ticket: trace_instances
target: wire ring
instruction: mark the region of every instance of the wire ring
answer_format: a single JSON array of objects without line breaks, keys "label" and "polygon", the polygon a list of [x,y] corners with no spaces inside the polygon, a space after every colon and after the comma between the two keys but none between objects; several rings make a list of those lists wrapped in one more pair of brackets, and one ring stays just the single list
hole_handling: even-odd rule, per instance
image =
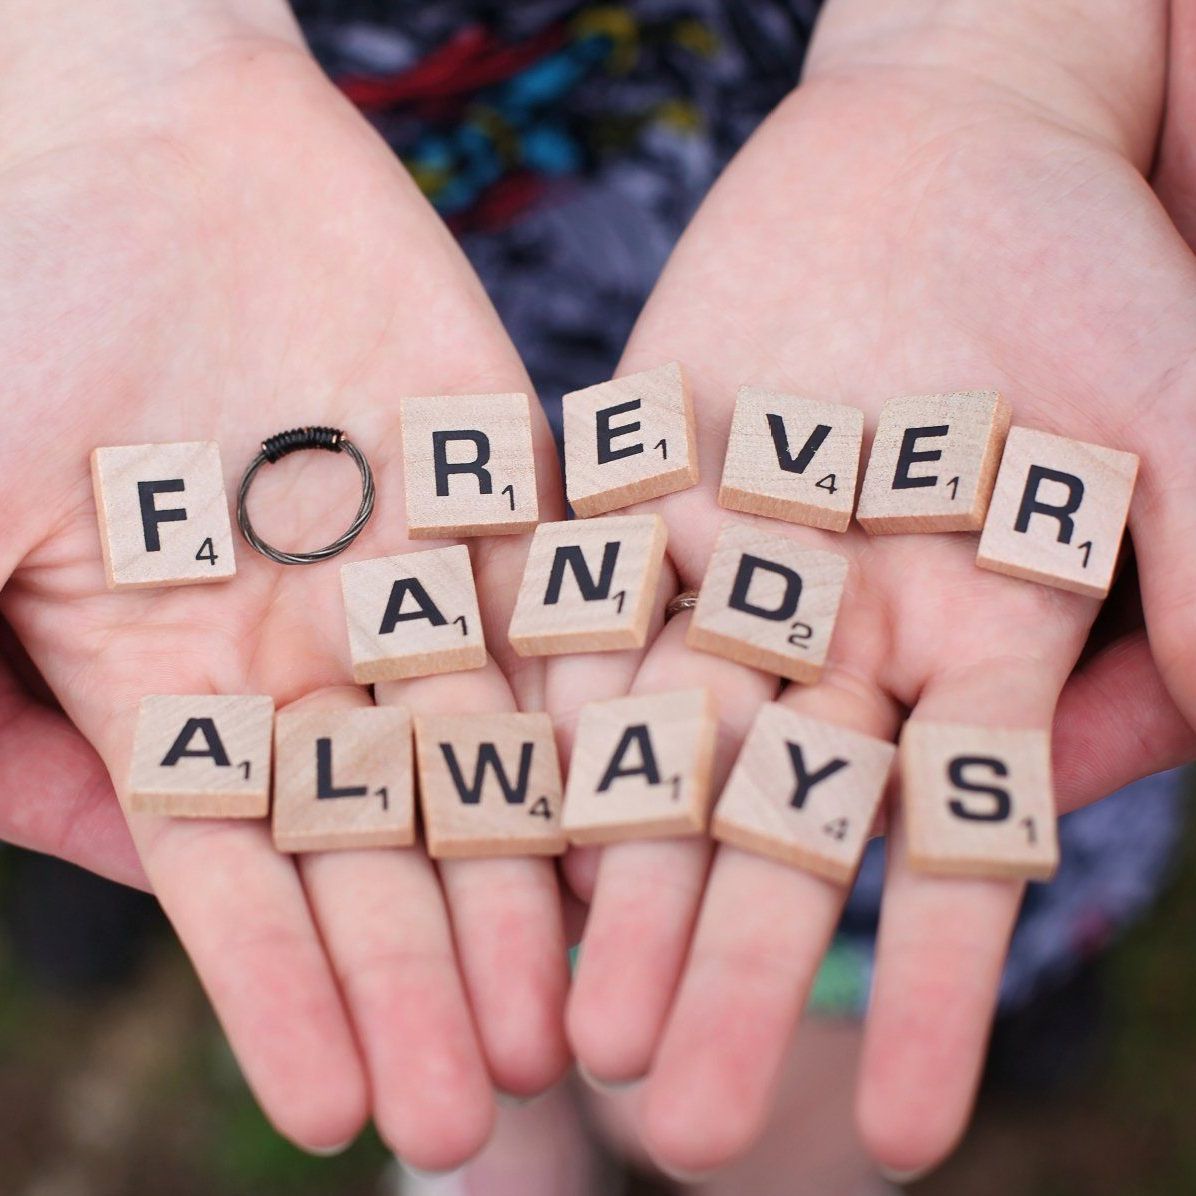
[{"label": "wire ring", "polygon": [[[237,523],[246,542],[260,554],[282,565],[298,565],[314,563],[335,557],[350,546],[367,524],[374,510],[375,498],[375,485],[372,471],[365,457],[357,447],[341,430],[327,427],[310,426],[285,431],[263,441],[258,455],[251,461],[242,478],[237,494]],[[356,516],[343,534],[325,547],[308,552],[288,552],[275,548],[259,536],[252,526],[247,509],[247,500],[252,481],[262,465],[272,464],[292,453],[310,449],[347,453],[356,464],[362,479],[362,497]]]},{"label": "wire ring", "polygon": [[698,592],[693,590],[679,593],[666,604],[665,613],[666,621],[676,615],[686,610],[691,610],[696,607],[698,599]]}]

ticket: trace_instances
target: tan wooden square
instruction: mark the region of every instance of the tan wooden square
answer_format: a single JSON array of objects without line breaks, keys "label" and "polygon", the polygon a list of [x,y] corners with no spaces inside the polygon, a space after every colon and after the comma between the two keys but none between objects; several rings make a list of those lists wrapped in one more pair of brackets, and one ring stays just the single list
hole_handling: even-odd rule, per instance
[{"label": "tan wooden square", "polygon": [[667,534],[663,520],[655,515],[606,517],[541,524],[534,534],[509,632],[510,643],[522,657],[639,648],[645,644],[666,548]]},{"label": "tan wooden square", "polygon": [[719,493],[719,503],[726,508],[838,532],[848,529],[854,508],[863,431],[863,412],[856,408],[745,386],[737,397]]},{"label": "tan wooden square", "polygon": [[979,531],[983,525],[1011,415],[1009,404],[997,391],[970,391],[892,399],[884,405],[864,476],[856,516],[861,525],[871,534]]},{"label": "tan wooden square", "polygon": [[562,401],[564,430],[566,488],[568,501],[579,518],[598,515],[696,485],[699,477],[692,397],[680,366],[674,363],[565,394]]},{"label": "tan wooden square", "polygon": [[566,790],[564,829],[572,843],[585,844],[630,839],[696,835],[705,832],[711,795],[711,778],[718,724],[714,703],[708,691],[697,689],[622,698],[589,704],[581,711]]},{"label": "tan wooden square", "polygon": [[983,568],[1089,596],[1104,597],[1112,584],[1139,464],[1137,455],[1017,426],[1010,433],[993,497],[979,546],[977,564]]},{"label": "tan wooden square", "polygon": [[561,826],[562,780],[551,718],[541,713],[501,713],[452,716],[420,716],[415,720],[421,803],[427,847],[432,858],[490,857],[561,854],[567,845]]},{"label": "tan wooden square", "polygon": [[723,525],[703,581],[686,640],[689,646],[803,683],[814,683],[820,675],[826,659],[847,574],[849,561],[840,554],[804,547],[784,535],[736,524]]},{"label": "tan wooden square", "polygon": [[413,539],[523,533],[532,529],[539,519],[529,396],[522,394],[410,397],[400,400],[400,423],[402,428],[408,532]]},{"label": "tan wooden square", "polygon": [[910,721],[905,724],[900,743],[899,761],[910,865],[920,871],[943,875],[1048,880],[1058,866],[1056,819],[1051,777],[1050,743],[1048,732]]},{"label": "tan wooden square", "polygon": [[277,715],[275,731],[275,780],[273,834],[276,847],[283,852],[410,846],[415,842],[413,758],[410,715],[404,707],[366,707],[339,710],[317,709],[284,710]]},{"label": "tan wooden square", "polygon": [[340,569],[354,681],[364,684],[479,668],[486,664],[487,655],[469,551],[463,544],[350,563]]},{"label": "tan wooden square", "polygon": [[107,584],[113,590],[161,587],[224,581],[237,572],[219,447],[212,441],[97,448],[91,455],[91,469]]},{"label": "tan wooden square", "polygon": [[274,703],[269,696],[187,695],[153,695],[141,699],[125,803],[131,811],[186,817],[219,818],[266,818],[270,805],[271,749]]},{"label": "tan wooden square", "polygon": [[712,832],[715,839],[797,866],[839,884],[847,884],[856,873],[880,804],[896,750],[892,743],[798,714],[778,703],[769,703],[760,710],[713,814]]}]

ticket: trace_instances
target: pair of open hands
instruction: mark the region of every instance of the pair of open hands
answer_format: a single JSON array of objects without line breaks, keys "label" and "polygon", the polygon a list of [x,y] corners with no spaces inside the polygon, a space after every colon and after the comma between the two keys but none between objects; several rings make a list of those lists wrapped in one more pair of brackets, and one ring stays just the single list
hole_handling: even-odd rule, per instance
[{"label": "pair of open hands", "polygon": [[[644,1077],[641,1128],[648,1148],[672,1170],[706,1171],[746,1148],[762,1124],[780,1064],[845,892],[813,876],[703,840],[629,843],[567,857],[568,886],[590,906],[580,967],[570,988],[563,901],[553,863],[528,859],[430,863],[418,849],[280,856],[264,825],[122,817],[107,775],[125,775],[138,697],[159,692],[268,692],[280,703],[366,704],[367,694],[346,684],[336,564],[288,571],[243,550],[233,584],[112,595],[105,590],[86,458],[95,445],[215,438],[235,473],[269,432],[308,421],[344,426],[367,451],[378,479],[378,512],[354,552],[367,557],[427,546],[405,541],[397,397],[531,389],[514,349],[457,247],[388,150],[283,28],[236,26],[172,47],[175,66],[136,87],[97,75],[82,97],[0,140],[0,353],[6,433],[0,447],[0,607],[15,636],[0,699],[0,835],[155,890],[191,955],[255,1092],[280,1131],[310,1148],[335,1148],[372,1116],[398,1154],[423,1169],[454,1166],[482,1146],[493,1120],[493,1089],[530,1095],[559,1079],[573,1055],[601,1081]],[[659,599],[699,584],[721,515],[714,496],[736,387],[745,383],[839,399],[876,414],[891,394],[996,386],[1012,399],[1017,422],[1139,453],[1143,462],[1131,518],[1145,612],[1085,654],[1097,602],[975,569],[973,537],[832,535],[773,522],[772,530],[849,554],[853,563],[825,679],[780,699],[809,714],[891,739],[906,717],[1045,727],[1055,720],[1056,787],[1064,810],[1191,754],[1196,713],[1196,366],[1196,262],[1174,224],[1189,220],[1196,168],[1174,129],[1160,163],[1170,216],[1148,184],[1163,103],[1164,29],[1146,24],[1098,95],[1033,56],[1010,65],[999,36],[967,31],[871,34],[858,18],[865,0],[831,3],[800,90],[772,115],[722,177],[673,256],[626,349],[623,372],[679,360],[695,385],[702,484],[653,504],[669,524],[671,565]],[[866,1145],[889,1169],[918,1170],[950,1150],[970,1110],[1020,885],[912,874],[894,815],[875,986],[859,1083],[858,1114]],[[458,712],[546,707],[556,717],[566,755],[581,704],[625,693],[708,685],[720,705],[720,778],[775,680],[682,646],[687,615],[670,621],[643,651],[537,661],[514,657],[505,639],[528,540],[508,536],[471,545],[492,660],[482,671],[378,686],[376,701]],[[310,454],[260,478],[258,523],[266,537],[322,543],[354,507],[356,475],[335,458]],[[565,516],[552,436],[535,421],[542,519]],[[36,671],[66,713],[38,703]],[[1188,97],[1175,93],[1169,119],[1179,125]]]}]

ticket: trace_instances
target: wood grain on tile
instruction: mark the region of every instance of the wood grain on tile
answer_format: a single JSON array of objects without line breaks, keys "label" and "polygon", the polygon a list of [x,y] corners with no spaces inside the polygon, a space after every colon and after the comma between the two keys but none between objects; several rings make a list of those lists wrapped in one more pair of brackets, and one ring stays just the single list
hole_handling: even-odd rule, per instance
[{"label": "wood grain on tile", "polygon": [[718,723],[713,699],[707,690],[698,689],[629,697],[591,703],[581,711],[567,783],[564,828],[571,842],[579,844],[602,843],[626,839],[698,835],[706,829],[711,793],[711,779]]},{"label": "wood grain on tile", "polygon": [[486,664],[487,654],[469,551],[463,544],[345,564],[340,571],[354,681],[364,684],[480,668]]},{"label": "wood grain on tile", "polygon": [[564,430],[566,488],[568,501],[579,518],[598,515],[696,485],[699,477],[693,404],[684,372],[676,363],[620,378],[565,395],[562,401]]},{"label": "wood grain on tile", "polygon": [[413,756],[410,715],[404,707],[367,707],[334,710],[324,708],[284,710],[277,715],[275,733],[275,782],[273,832],[275,846],[284,853],[361,848],[411,846],[415,840]]},{"label": "wood grain on tile", "polygon": [[218,818],[264,818],[269,814],[271,786],[271,737],[274,714],[274,702],[269,696],[210,695],[153,695],[141,699],[125,802],[130,811],[185,817]]},{"label": "wood grain on tile", "polygon": [[837,553],[804,547],[785,535],[737,524],[727,524],[722,528],[706,571],[685,643],[689,646],[803,683],[816,682],[826,661],[849,565],[847,558]]},{"label": "wood grain on tile", "polygon": [[837,532],[847,531],[854,509],[863,430],[863,412],[855,408],[746,386],[739,391],[734,412],[718,499],[722,507]]},{"label": "wood grain on tile", "polygon": [[235,575],[236,567],[220,452],[215,441],[97,448],[91,455],[91,470],[107,585],[114,590],[161,587],[224,581]]},{"label": "wood grain on tile", "polygon": [[537,713],[417,716],[416,726],[419,784],[426,842],[433,859],[561,854],[567,845],[561,825],[562,782],[552,723],[548,715]]},{"label": "wood grain on tile", "polygon": [[667,536],[664,521],[657,515],[619,516],[541,524],[534,534],[509,632],[510,643],[522,657],[639,648],[645,644],[665,553]]}]

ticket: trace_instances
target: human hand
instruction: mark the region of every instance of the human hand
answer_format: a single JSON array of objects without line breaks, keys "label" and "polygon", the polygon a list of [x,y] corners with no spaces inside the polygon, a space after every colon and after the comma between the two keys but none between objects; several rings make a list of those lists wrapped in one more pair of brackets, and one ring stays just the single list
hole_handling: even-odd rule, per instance
[{"label": "human hand", "polygon": [[[146,693],[266,693],[282,706],[300,701],[346,706],[369,701],[348,679],[338,569],[343,561],[432,546],[405,539],[398,397],[531,389],[513,347],[458,249],[385,145],[317,70],[278,0],[233,6],[186,0],[152,6],[113,0],[89,8],[9,0],[0,25],[4,62],[0,169],[0,358],[5,366],[2,485],[7,528],[0,554],[4,616],[74,724],[119,781],[126,776],[138,698]],[[258,1099],[281,1131],[305,1147],[330,1149],[352,1138],[371,1109],[384,1139],[413,1166],[437,1169],[459,1164],[487,1139],[495,1087],[526,1095],[556,1080],[568,1062],[561,1025],[567,977],[559,895],[551,860],[429,862],[419,849],[278,855],[265,824],[133,816],[129,820],[145,874],[187,947]],[[105,589],[87,459],[95,446],[213,439],[220,443],[229,493],[265,434],[308,422],[344,426],[375,467],[376,516],[348,555],[328,564],[287,570],[238,545],[238,575],[228,584],[113,593]],[[408,703],[422,711],[499,710],[538,703],[543,671],[515,662],[504,637],[526,539],[515,535],[476,543],[475,566],[492,660],[479,671],[378,687],[377,701]],[[356,472],[332,454],[306,454],[262,475],[254,488],[256,526],[275,544],[313,546],[340,532],[358,501]],[[537,409],[535,431],[542,519],[560,512],[555,450]],[[40,801],[47,822],[77,817],[69,796],[34,786],[18,796]],[[91,864],[133,878],[116,842]]]},{"label": "human hand", "polygon": [[[719,525],[730,518],[714,501],[735,393],[743,383],[862,406],[871,428],[886,397],[995,386],[1013,402],[1014,422],[1138,453],[1142,463],[1131,518],[1154,660],[1141,635],[1118,636],[1073,673],[1098,610],[1097,601],[977,569],[972,535],[838,536],[770,521],[769,531],[848,555],[852,566],[827,667],[818,686],[785,690],[782,703],[890,740],[907,718],[1048,729],[1058,709],[1056,785],[1061,811],[1097,797],[1134,776],[1190,758],[1196,697],[1190,664],[1196,571],[1186,558],[1193,504],[1190,330],[1196,310],[1196,266],[1146,183],[1160,113],[1165,20],[1159,4],[1128,28],[1116,5],[1058,6],[909,3],[899,8],[842,0],[827,7],[800,89],[770,118],[725,173],[681,242],[634,332],[619,372],[683,361],[695,392],[703,483],[652,504],[666,518],[679,588],[697,589]],[[639,1103],[645,1144],[666,1168],[694,1174],[713,1169],[746,1148],[762,1126],[781,1061],[842,904],[844,890],[809,874],[726,847],[695,840],[626,843],[570,857],[572,883],[593,899],[567,1021],[578,1062],[601,1081],[646,1078]],[[899,816],[890,815],[889,867],[857,1105],[865,1145],[888,1170],[915,1173],[941,1160],[962,1133],[980,1072],[1006,947],[1023,890],[1019,883],[921,876],[906,863]],[[687,615],[677,616],[644,654],[553,663],[548,696],[568,740],[578,705],[576,679],[585,668],[592,698],[705,683],[717,698],[722,726],[720,781],[759,702],[776,694],[773,679],[683,647]]]}]

